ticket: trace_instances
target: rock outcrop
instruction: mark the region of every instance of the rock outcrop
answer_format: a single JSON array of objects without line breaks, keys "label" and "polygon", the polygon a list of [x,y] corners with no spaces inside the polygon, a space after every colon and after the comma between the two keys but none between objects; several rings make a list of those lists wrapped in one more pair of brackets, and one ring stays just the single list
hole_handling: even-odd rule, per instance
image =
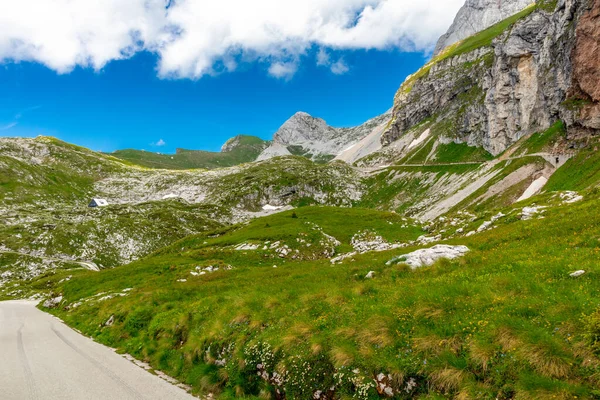
[{"label": "rock outcrop", "polygon": [[532,0],[468,0],[465,4],[459,11],[453,23],[447,32],[439,39],[435,49],[434,56],[439,54],[446,47],[466,38],[491,26],[517,13],[535,1]]},{"label": "rock outcrop", "polygon": [[440,259],[455,259],[463,256],[469,252],[469,248],[462,245],[455,246],[447,245],[436,245],[430,248],[422,249],[396,257],[386,263],[388,265],[403,263],[408,265],[412,269],[416,269],[425,266],[430,266]]},{"label": "rock outcrop", "polygon": [[[589,5],[587,0],[559,0],[554,11],[550,10],[548,4],[531,6],[529,13],[523,11],[521,19],[512,24],[506,23],[506,29],[492,40],[485,38],[490,44],[477,48],[459,49],[441,54],[403,84],[396,97],[390,126],[382,136],[382,144],[386,146],[401,138],[410,129],[426,121],[430,122],[432,134],[458,142],[480,147],[497,156],[526,134],[545,130],[559,119],[566,120],[568,127],[578,123],[587,128],[600,129],[597,109],[599,57],[598,52],[598,0]],[[571,92],[577,92],[585,105],[577,115],[565,104]]]}]

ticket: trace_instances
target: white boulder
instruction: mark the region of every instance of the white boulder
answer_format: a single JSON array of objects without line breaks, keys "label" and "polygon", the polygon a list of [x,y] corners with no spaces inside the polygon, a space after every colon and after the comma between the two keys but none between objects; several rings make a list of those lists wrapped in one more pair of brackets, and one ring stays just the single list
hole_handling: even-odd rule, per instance
[{"label": "white boulder", "polygon": [[522,220],[527,220],[531,219],[536,215],[542,212],[547,207],[539,206],[534,206],[530,207],[524,207],[522,210]]},{"label": "white boulder", "polygon": [[243,243],[235,247],[235,250],[239,251],[256,250],[260,247],[259,246],[258,244],[253,244]]},{"label": "white boulder", "polygon": [[62,296],[58,296],[53,298],[48,299],[43,303],[43,307],[49,308],[53,308],[57,306],[62,302],[63,298]]},{"label": "white boulder", "polygon": [[443,258],[448,259],[453,259],[464,256],[469,251],[468,247],[460,245],[456,246],[446,245],[436,245],[430,248],[417,250],[413,252],[394,258],[386,263],[389,265],[396,263],[404,263],[408,265],[413,269],[419,268],[425,266],[429,266],[433,264],[438,260]]}]

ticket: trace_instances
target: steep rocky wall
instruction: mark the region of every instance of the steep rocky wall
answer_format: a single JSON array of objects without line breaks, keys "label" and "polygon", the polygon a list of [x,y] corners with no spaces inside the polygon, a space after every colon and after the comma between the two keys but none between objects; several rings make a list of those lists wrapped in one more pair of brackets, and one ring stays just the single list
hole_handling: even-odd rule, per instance
[{"label": "steep rocky wall", "polygon": [[[498,155],[526,134],[546,129],[559,118],[568,121],[572,113],[565,104],[572,86],[574,73],[571,54],[580,55],[579,72],[581,91],[591,100],[597,94],[598,52],[598,19],[597,0],[591,8],[586,0],[559,0],[553,13],[546,7],[539,7],[493,40],[492,44],[461,55],[434,62],[406,81],[399,91],[395,101],[392,124],[382,136],[382,145],[388,145],[402,136],[409,129],[427,119],[434,120],[434,129],[456,141],[484,147],[491,154]],[[597,114],[586,119],[593,126],[598,123]],[[597,112],[596,108],[590,107],[589,113]],[[586,107],[581,114],[588,112]]]},{"label": "steep rocky wall", "polygon": [[459,138],[474,145],[483,145],[476,133],[486,128],[485,124],[482,85],[489,69],[492,58],[492,48],[482,48],[475,51],[445,60],[435,64],[430,67],[429,73],[415,80],[411,85],[410,80],[401,87],[396,96],[390,127],[382,136],[382,144],[386,146],[398,139],[410,128],[430,118],[443,121],[454,138]]},{"label": "steep rocky wall", "polygon": [[575,134],[588,134],[600,129],[600,0],[593,0],[588,5],[579,21],[576,31],[576,43],[572,53],[573,71],[573,84],[569,94],[571,101],[573,113],[569,121]]}]

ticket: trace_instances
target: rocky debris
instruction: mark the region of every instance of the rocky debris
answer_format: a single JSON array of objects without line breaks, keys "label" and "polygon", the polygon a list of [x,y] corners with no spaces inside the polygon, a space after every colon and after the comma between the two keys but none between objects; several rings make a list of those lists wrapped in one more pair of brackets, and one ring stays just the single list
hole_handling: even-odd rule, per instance
[{"label": "rocky debris", "polygon": [[[218,271],[222,269],[223,270],[232,270],[233,266],[229,265],[221,266],[221,267],[210,265],[205,267],[201,266],[196,266],[194,270],[189,272],[193,276],[199,276],[204,275]],[[183,280],[179,280],[181,281],[185,281],[185,279]]]},{"label": "rocky debris", "polygon": [[280,247],[276,249],[276,251],[277,255],[281,258],[284,258],[289,255],[292,251],[292,249],[288,246],[284,244]]},{"label": "rocky debris", "polygon": [[365,277],[365,279],[373,279],[375,276],[375,271],[370,271],[370,273],[369,271]]},{"label": "rocky debris", "polygon": [[374,380],[376,384],[376,390],[380,396],[393,397],[394,395],[394,391],[392,385],[392,375],[388,374],[379,373]]},{"label": "rocky debris", "polygon": [[585,274],[586,272],[583,270],[580,270],[576,271],[570,274],[570,277],[575,277],[573,278],[579,277]]},{"label": "rocky debris", "polygon": [[348,252],[350,253],[345,253],[331,259],[330,261],[332,264],[341,263],[343,260],[354,257],[359,252]]},{"label": "rocky debris", "polygon": [[423,176],[427,178],[420,181],[424,184],[430,179],[436,179],[430,187],[428,191],[428,196],[411,207],[411,212],[413,209],[418,212],[415,216],[422,221],[429,221],[434,219],[447,212],[483,187],[500,173],[500,169],[494,168],[496,161],[485,164],[474,171],[461,174],[446,174],[440,178],[435,175]]},{"label": "rocky debris", "polygon": [[477,229],[476,233],[479,233],[489,229],[493,227],[494,222],[495,222],[506,215],[501,212],[499,212],[499,213],[491,218],[491,220],[487,221],[486,221]]},{"label": "rocky debris", "polygon": [[577,192],[571,191],[567,191],[559,194],[560,199],[561,199],[563,204],[571,204],[583,200],[583,196],[579,195]]},{"label": "rocky debris", "polygon": [[127,293],[125,291],[121,293],[114,293],[108,294],[97,299],[98,302],[102,302],[103,301],[112,299],[116,297],[123,297],[127,296]]},{"label": "rocky debris", "polygon": [[413,252],[396,257],[387,262],[386,265],[402,263],[409,265],[411,269],[416,269],[425,266],[429,266],[433,264],[438,260],[443,258],[448,259],[453,259],[464,256],[469,251],[468,247],[460,245],[456,246],[446,245],[437,245],[430,248],[417,250]]},{"label": "rocky debris", "polygon": [[108,327],[113,325],[114,323],[114,315],[111,315],[108,320],[104,323],[104,326]]},{"label": "rocky debris", "polygon": [[[422,245],[433,243],[441,240],[443,235],[439,234],[438,235],[432,236],[422,235],[417,238],[416,243]],[[412,244],[414,243],[409,243]]]},{"label": "rocky debris", "polygon": [[62,301],[63,300],[63,296],[61,295],[51,298],[50,298],[44,301],[43,306],[43,307],[48,308],[54,308],[58,306]]},{"label": "rocky debris", "polygon": [[238,245],[233,248],[238,251],[251,251],[256,250],[260,247],[258,246],[260,245],[256,244],[243,243]]},{"label": "rocky debris", "polygon": [[404,390],[406,393],[410,393],[418,386],[416,381],[415,379],[411,377],[406,383],[406,388],[405,386]]},{"label": "rocky debris", "polygon": [[[385,114],[370,121],[355,129],[363,129],[366,131],[371,129],[371,125],[374,125],[370,133],[356,143],[350,146],[337,155],[338,156],[334,159],[343,161],[349,164],[353,164],[357,161],[381,149],[381,137],[391,119],[391,110],[385,113]],[[361,135],[355,135],[358,137]]]},{"label": "rocky debris", "polygon": [[391,244],[381,237],[374,232],[366,230],[366,231],[359,232],[353,236],[351,240],[351,244],[355,251],[361,254],[372,251],[385,251],[407,246],[407,244],[401,243],[395,243]]},{"label": "rocky debris", "polygon": [[542,206],[532,206],[528,207],[524,207],[522,210],[521,215],[521,219],[523,220],[527,220],[531,219],[538,214],[543,212],[546,207]]},{"label": "rocky debris", "polygon": [[454,21],[447,33],[440,37],[434,51],[434,57],[443,51],[446,47],[464,39],[497,23],[519,12],[531,4],[532,0],[467,0],[456,16]]},{"label": "rocky debris", "polygon": [[476,232],[479,233],[484,231],[488,229],[492,226],[492,221],[485,221],[477,230]]}]

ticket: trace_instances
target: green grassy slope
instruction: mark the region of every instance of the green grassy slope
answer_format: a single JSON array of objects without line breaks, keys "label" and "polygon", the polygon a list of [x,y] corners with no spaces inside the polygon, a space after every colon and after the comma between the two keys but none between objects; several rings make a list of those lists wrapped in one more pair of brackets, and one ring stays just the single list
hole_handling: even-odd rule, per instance
[{"label": "green grassy slope", "polygon": [[[382,372],[398,398],[532,398],[590,398],[596,394],[600,362],[589,341],[589,315],[595,312],[600,302],[600,283],[597,262],[600,230],[599,199],[594,197],[579,204],[548,209],[543,220],[512,221],[490,232],[453,241],[473,250],[462,260],[437,262],[433,267],[412,271],[403,266],[385,266],[386,261],[411,249],[358,255],[337,266],[326,260],[283,260],[261,251],[235,251],[228,245],[303,236],[303,222],[319,223],[325,232],[345,242],[358,227],[372,226],[404,241],[418,233],[398,228],[397,216],[369,211],[317,208],[296,210],[297,219],[289,213],[257,220],[245,227],[210,237],[189,238],[132,265],[98,273],[84,273],[54,289],[67,297],[63,306],[83,301],[77,308],[62,308],[55,312],[70,324],[102,342],[119,348],[192,385],[199,392],[213,392],[219,397],[275,398],[278,389],[291,399],[309,399],[315,391],[333,388],[339,398],[379,399],[372,380]],[[126,296],[100,302],[91,297],[99,292],[120,293],[127,288],[133,288]],[[235,267],[197,276],[189,273],[206,265]],[[587,274],[577,279],[567,276],[571,271],[585,269]],[[114,314],[116,323],[108,328],[101,324]],[[376,272],[374,280],[363,279],[370,269]],[[284,378],[274,381],[275,372]]]},{"label": "green grassy slope", "polygon": [[50,137],[38,137],[34,139],[0,139],[0,201],[2,205],[19,205],[49,202],[53,203],[68,202],[76,202],[83,197],[87,201],[92,192],[94,182],[110,175],[124,170],[126,165],[109,156],[103,155],[78,146],[72,145]]},{"label": "green grassy slope", "polygon": [[161,154],[153,152],[143,151],[130,149],[117,151],[110,154],[115,157],[139,165],[151,168],[168,169],[210,169],[228,167],[254,161],[263,150],[268,146],[268,142],[257,137],[241,135],[233,139],[239,140],[236,146],[232,150],[225,152],[216,152],[189,150],[179,149],[176,154]]},{"label": "green grassy slope", "polygon": [[[50,138],[41,137],[34,139],[0,139],[0,218],[4,223],[0,228],[0,293],[20,280],[25,281],[57,268],[81,268],[82,263],[92,262],[102,269],[129,263],[184,237],[249,218],[265,204],[297,205],[314,204],[350,205],[360,196],[361,184],[359,175],[344,163],[316,165],[309,160],[298,157],[271,160],[218,171],[189,171],[153,170],[129,164],[108,155],[97,153]],[[88,203],[92,197],[107,198],[110,207],[90,209]]]},{"label": "green grassy slope", "polygon": [[[216,228],[221,225],[210,217],[215,212],[225,213],[225,211],[212,206],[188,204],[172,200],[131,205],[114,205],[103,208],[73,207],[33,210],[19,209],[2,214],[6,224],[0,226],[0,246],[6,250],[52,258],[92,261],[102,267],[113,267],[137,259],[188,235]],[[0,262],[0,267],[10,267],[10,264]]]},{"label": "green grassy slope", "polygon": [[534,133],[518,142],[514,146],[516,148],[512,155],[525,154],[531,154],[543,152],[552,152],[553,148],[565,141],[566,133],[566,127],[564,121],[558,121],[545,131]]},{"label": "green grassy slope", "polygon": [[600,179],[600,153],[595,148],[591,148],[580,151],[575,157],[571,159],[550,178],[548,183],[546,189],[550,191],[555,190],[582,190],[593,186],[597,186]]}]

